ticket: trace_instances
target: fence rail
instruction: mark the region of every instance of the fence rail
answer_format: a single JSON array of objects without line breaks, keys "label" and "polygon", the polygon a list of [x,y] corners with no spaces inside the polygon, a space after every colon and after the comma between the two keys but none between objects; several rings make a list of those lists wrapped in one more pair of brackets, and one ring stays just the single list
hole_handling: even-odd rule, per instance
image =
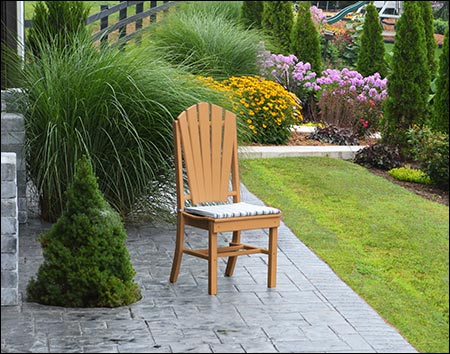
[{"label": "fence rail", "polygon": [[[143,28],[143,19],[148,17],[151,23],[156,20],[156,15],[162,11],[167,11],[171,6],[180,1],[163,1],[159,6],[157,1],[120,1],[120,3],[111,7],[107,5],[101,5],[101,11],[100,11],[89,16],[86,21],[86,26],[100,20],[100,30],[93,34],[93,40],[99,40],[103,43],[107,43],[109,34],[117,30],[119,31],[119,40],[124,43],[137,35],[139,30]],[[119,11],[119,21],[109,25],[109,17]],[[25,28],[30,28],[32,25],[32,20],[25,20]],[[134,6],[135,8],[135,13],[131,15],[128,15],[128,9]],[[127,26],[135,22],[135,26],[130,33],[126,32],[131,29]],[[150,8],[144,11],[144,3],[150,3]]]}]

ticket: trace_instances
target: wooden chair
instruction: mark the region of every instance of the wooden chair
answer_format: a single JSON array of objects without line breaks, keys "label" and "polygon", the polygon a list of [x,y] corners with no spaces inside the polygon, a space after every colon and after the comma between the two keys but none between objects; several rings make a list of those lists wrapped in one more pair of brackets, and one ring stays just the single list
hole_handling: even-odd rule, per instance
[{"label": "wooden chair", "polygon": [[[238,256],[259,253],[268,254],[268,288],[276,287],[277,249],[277,229],[280,223],[281,213],[278,209],[240,202],[240,183],[239,179],[236,125],[236,115],[216,105],[203,102],[190,107],[180,114],[177,120],[173,123],[177,193],[177,225],[176,244],[170,279],[172,283],[177,281],[183,253],[208,260],[208,292],[212,295],[217,294],[217,257],[228,257],[225,275],[232,276]],[[196,250],[184,248],[185,224],[209,231],[208,248]],[[269,228],[269,236],[268,249],[240,243],[240,230],[260,229]],[[232,240],[228,247],[217,247],[217,237],[219,232],[232,232]],[[184,191],[184,168],[187,176],[189,191]],[[212,202],[220,202],[224,205],[204,205]],[[192,206],[185,206],[190,199]]]}]

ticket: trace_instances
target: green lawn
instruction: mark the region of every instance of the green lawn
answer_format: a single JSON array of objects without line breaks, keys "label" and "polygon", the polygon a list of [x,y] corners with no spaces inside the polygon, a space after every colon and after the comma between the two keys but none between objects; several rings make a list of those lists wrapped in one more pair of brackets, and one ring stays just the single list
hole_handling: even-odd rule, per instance
[{"label": "green lawn", "polygon": [[421,352],[449,353],[449,325],[448,321],[449,287],[449,207],[424,199],[405,189],[369,172],[364,168],[351,162],[328,158],[289,158],[241,160],[242,181],[250,190],[268,204],[280,208],[284,214],[283,219],[287,226],[309,247],[330,266],[350,286],[357,292]]}]

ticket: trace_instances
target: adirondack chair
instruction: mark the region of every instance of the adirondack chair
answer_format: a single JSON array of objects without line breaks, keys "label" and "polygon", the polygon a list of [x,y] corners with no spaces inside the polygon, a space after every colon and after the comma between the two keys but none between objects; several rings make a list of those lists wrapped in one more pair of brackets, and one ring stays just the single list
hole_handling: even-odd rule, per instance
[{"label": "adirondack chair", "polygon": [[[238,256],[259,253],[268,254],[268,288],[276,288],[277,248],[277,233],[281,216],[280,209],[240,202],[240,185],[238,167],[237,135],[235,114],[216,105],[203,102],[188,108],[180,114],[173,124],[177,194],[177,221],[176,244],[170,278],[172,284],[177,281],[183,253],[208,260],[208,294],[213,295],[217,294],[217,267],[218,257],[228,257],[225,274],[232,277]],[[195,250],[184,247],[185,224],[208,231],[208,248]],[[241,243],[241,230],[269,229],[268,249]],[[217,237],[220,232],[232,232],[232,240],[228,247],[217,247]],[[184,169],[188,183],[188,191],[184,186]]]}]

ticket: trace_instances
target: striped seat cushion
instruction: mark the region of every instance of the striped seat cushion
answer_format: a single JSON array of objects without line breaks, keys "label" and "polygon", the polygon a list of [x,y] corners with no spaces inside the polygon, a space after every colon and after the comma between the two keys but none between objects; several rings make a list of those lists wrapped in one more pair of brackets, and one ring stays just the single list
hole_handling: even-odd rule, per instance
[{"label": "striped seat cushion", "polygon": [[250,204],[243,202],[238,203],[209,206],[188,207],[184,208],[187,213],[214,218],[225,218],[260,215],[275,214],[280,213],[280,210],[272,207],[262,206]]}]

